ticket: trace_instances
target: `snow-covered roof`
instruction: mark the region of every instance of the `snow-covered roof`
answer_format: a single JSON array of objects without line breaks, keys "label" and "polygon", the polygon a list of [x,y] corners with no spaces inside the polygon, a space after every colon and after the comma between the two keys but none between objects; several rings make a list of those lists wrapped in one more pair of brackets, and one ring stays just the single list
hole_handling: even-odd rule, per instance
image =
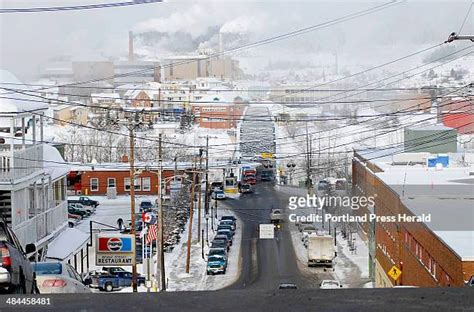
[{"label": "snow-covered roof", "polygon": [[473,192],[470,194],[471,198],[453,198],[423,197],[407,198],[401,199],[404,205],[417,216],[426,215],[431,215],[431,221],[424,224],[431,230],[450,248],[464,261],[474,261],[474,197]]},{"label": "snow-covered roof", "polygon": [[198,100],[197,99],[193,105],[234,105],[234,98],[229,97],[229,94],[228,94],[206,93],[208,94],[203,94],[202,98]]},{"label": "snow-covered roof", "polygon": [[436,124],[432,125],[425,125],[412,127],[408,127],[409,130],[429,131],[433,131],[448,130],[452,130],[455,128],[448,127],[441,124]]},{"label": "snow-covered roof", "polygon": [[137,89],[143,86],[143,84],[122,84],[124,85],[120,85],[115,88],[116,89],[120,90],[124,90]]},{"label": "snow-covered roof", "polygon": [[[32,111],[39,111],[48,109],[48,104],[44,103],[38,102],[38,98],[13,91],[10,90],[0,89],[0,114],[15,114],[27,112]],[[16,89],[20,89],[24,90],[29,88],[25,85],[21,85],[22,83],[18,78],[8,71],[0,69],[0,87],[7,88]]]},{"label": "snow-covered roof", "polygon": [[[431,215],[431,221],[423,223],[464,261],[474,261],[474,222],[474,175],[474,164],[467,163],[468,153],[448,153],[449,161],[449,166],[445,168],[436,168],[423,165],[392,165],[392,155],[401,152],[396,149],[382,150],[368,149],[356,152],[383,170],[383,172],[374,173],[379,178],[392,190],[399,195],[402,202],[407,209],[417,216],[426,215]],[[370,161],[371,158],[380,158]]]},{"label": "snow-covered roof", "polygon": [[120,95],[117,93],[92,93],[91,96],[91,98],[95,98],[95,97],[99,98],[116,99],[120,99]]},{"label": "snow-covered roof", "polygon": [[209,57],[205,55],[175,55],[173,56],[169,56],[164,58],[164,60],[184,60],[201,59],[205,59]]},{"label": "snow-covered roof", "polygon": [[82,249],[89,240],[89,235],[77,229],[71,228],[67,228],[62,232],[49,244],[46,257],[64,260],[71,256],[76,251]]},{"label": "snow-covered roof", "polygon": [[66,163],[61,155],[58,150],[54,147],[48,144],[43,144],[43,165],[46,172],[50,175],[52,180],[55,180],[59,178],[68,174],[70,170],[70,165]]}]

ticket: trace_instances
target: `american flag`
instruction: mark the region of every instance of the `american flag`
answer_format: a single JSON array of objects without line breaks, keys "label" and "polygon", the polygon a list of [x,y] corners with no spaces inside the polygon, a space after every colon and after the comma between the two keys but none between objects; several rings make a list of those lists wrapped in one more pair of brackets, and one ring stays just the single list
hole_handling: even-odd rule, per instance
[{"label": "american flag", "polygon": [[152,224],[150,225],[149,225],[147,234],[146,239],[146,243],[149,244],[154,240],[157,240],[157,230],[158,228],[156,224]]}]

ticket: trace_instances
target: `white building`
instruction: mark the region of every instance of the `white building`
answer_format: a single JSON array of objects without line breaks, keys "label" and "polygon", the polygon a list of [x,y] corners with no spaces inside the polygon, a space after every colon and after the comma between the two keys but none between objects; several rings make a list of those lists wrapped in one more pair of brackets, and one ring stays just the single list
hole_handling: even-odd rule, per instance
[{"label": "white building", "polygon": [[[47,245],[67,224],[66,176],[69,170],[59,152],[53,147],[43,143],[43,128],[45,120],[44,116],[48,108],[48,104],[29,101],[26,96],[18,94],[9,94],[9,99],[0,99],[0,214],[12,228],[23,247],[29,243],[36,243],[39,259],[44,256]],[[0,70],[0,81],[20,83],[17,78],[8,72]]]}]

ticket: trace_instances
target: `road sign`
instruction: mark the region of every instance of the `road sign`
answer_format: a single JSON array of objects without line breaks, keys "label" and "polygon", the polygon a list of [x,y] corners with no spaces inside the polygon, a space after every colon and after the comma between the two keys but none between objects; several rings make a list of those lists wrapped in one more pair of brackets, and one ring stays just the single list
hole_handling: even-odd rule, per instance
[{"label": "road sign", "polygon": [[96,239],[96,265],[101,266],[107,265],[108,266],[123,266],[132,265],[132,262],[135,251],[134,236],[127,234],[108,234],[98,233]]},{"label": "road sign", "polygon": [[156,222],[156,218],[155,218],[154,214],[153,214],[149,212],[148,212],[144,214],[143,218],[143,222],[149,224],[154,224]]},{"label": "road sign", "polygon": [[262,239],[274,239],[274,225],[272,224],[260,224],[259,227],[259,238]]},{"label": "road sign", "polygon": [[402,272],[398,267],[394,266],[386,273],[396,281],[400,276],[402,273]]},{"label": "road sign", "polygon": [[273,154],[271,153],[263,152],[265,153],[261,153],[261,157],[264,159],[271,159],[273,158]]}]

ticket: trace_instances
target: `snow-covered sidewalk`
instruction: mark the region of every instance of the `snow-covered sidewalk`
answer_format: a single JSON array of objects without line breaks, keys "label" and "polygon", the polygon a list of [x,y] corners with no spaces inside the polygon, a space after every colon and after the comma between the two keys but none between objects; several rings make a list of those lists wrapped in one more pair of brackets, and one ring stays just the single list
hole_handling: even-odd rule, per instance
[{"label": "snow-covered sidewalk", "polygon": [[[193,243],[191,247],[190,273],[185,273],[186,263],[187,239],[189,222],[186,228],[182,235],[182,239],[178,245],[174,248],[173,252],[165,254],[166,270],[169,291],[211,290],[220,289],[230,285],[236,281],[240,274],[240,256],[241,234],[241,224],[237,219],[237,227],[231,248],[229,254],[228,266],[226,274],[222,275],[207,275],[206,272],[207,259],[206,255],[209,249],[205,240],[204,243],[204,249],[205,259],[202,258],[202,254],[201,243],[197,241],[197,218],[193,218]],[[223,208],[219,208],[218,213],[218,218],[222,215],[233,215],[233,213],[227,209]],[[209,221],[209,245],[211,242],[214,234],[210,227]],[[200,224],[205,231],[205,221]]]},{"label": "snow-covered sidewalk", "polygon": [[372,283],[369,278],[369,271],[368,266],[369,262],[368,257],[368,248],[364,242],[357,233],[352,233],[354,249],[351,249],[347,240],[343,238],[342,234],[339,231],[336,236],[337,244],[338,261],[337,261],[335,273],[342,284],[351,288],[372,287]]}]

